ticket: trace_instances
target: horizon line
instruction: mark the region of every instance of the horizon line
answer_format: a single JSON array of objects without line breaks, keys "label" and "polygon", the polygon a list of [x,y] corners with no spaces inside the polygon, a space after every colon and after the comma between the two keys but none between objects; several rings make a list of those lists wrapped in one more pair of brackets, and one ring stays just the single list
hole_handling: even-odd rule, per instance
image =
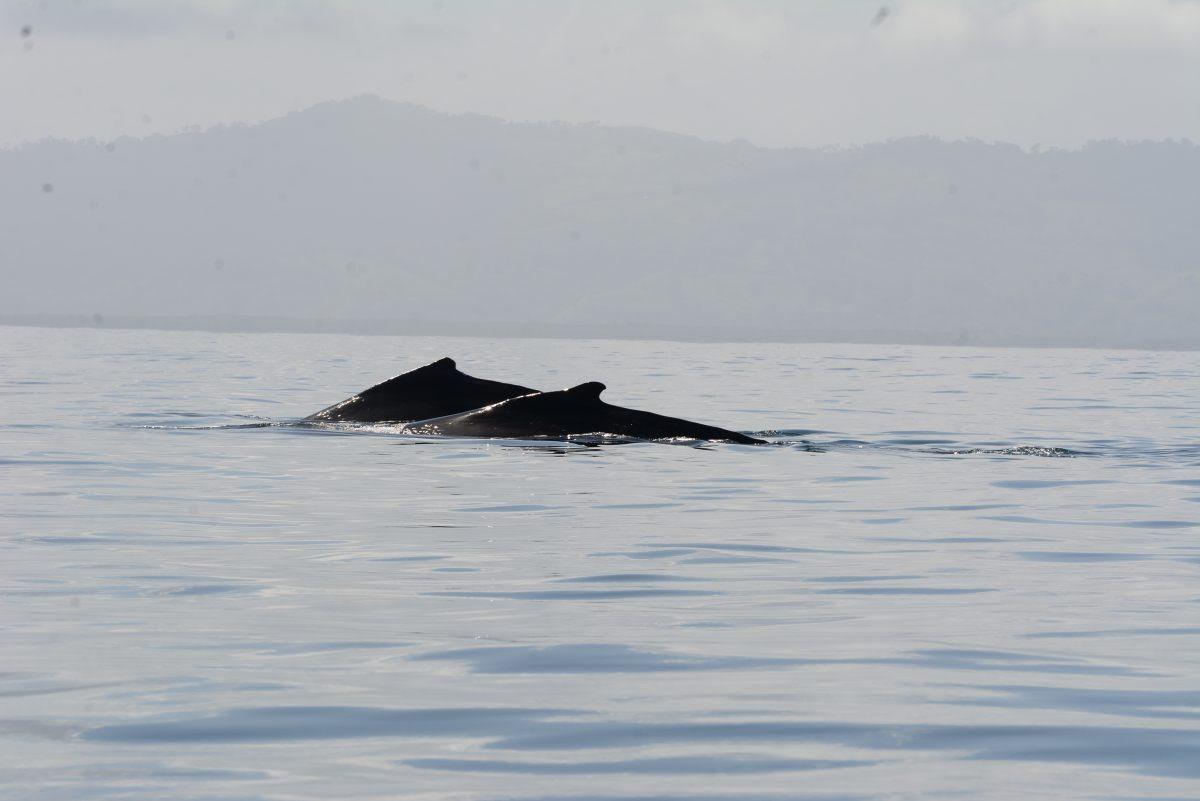
[{"label": "horizon line", "polygon": [[400,100],[373,93],[363,93],[346,97],[327,99],[253,122],[234,120],[204,126],[194,124],[168,131],[149,132],[143,135],[125,134],[105,139],[92,136],[76,138],[49,136],[12,142],[0,142],[0,152],[15,152],[27,147],[48,144],[88,145],[105,146],[128,140],[143,142],[155,139],[204,134],[231,129],[260,127],[327,106],[356,101],[371,100],[403,107],[408,107],[444,117],[469,117],[486,119],[503,125],[526,126],[552,126],[572,128],[647,132],[684,138],[715,145],[750,147],[757,150],[777,152],[798,151],[828,153],[859,150],[914,140],[924,140],[945,144],[980,144],[991,146],[1015,148],[1026,154],[1069,153],[1079,152],[1093,146],[1108,144],[1135,145],[1143,144],[1200,147],[1199,143],[1186,136],[1136,140],[1113,137],[1089,139],[1075,146],[1044,146],[1038,143],[1026,146],[1011,141],[968,136],[951,139],[928,133],[916,133],[876,140],[808,146],[774,146],[757,144],[743,136],[724,140],[708,138],[696,134],[638,125],[626,125],[596,121],[573,122],[562,120],[517,120],[471,111],[447,111],[406,100]]},{"label": "horizon line", "polygon": [[61,313],[0,313],[0,327],[75,329],[188,331],[216,333],[275,333],[383,336],[645,341],[657,341],[702,344],[825,344],[951,347],[1172,351],[1200,351],[1200,340],[1130,340],[1088,341],[1059,337],[1023,337],[979,331],[941,331],[870,329],[763,329],[740,326],[686,326],[662,324],[585,324],[501,321],[473,322],[386,318],[287,317],[274,315],[144,315]]}]

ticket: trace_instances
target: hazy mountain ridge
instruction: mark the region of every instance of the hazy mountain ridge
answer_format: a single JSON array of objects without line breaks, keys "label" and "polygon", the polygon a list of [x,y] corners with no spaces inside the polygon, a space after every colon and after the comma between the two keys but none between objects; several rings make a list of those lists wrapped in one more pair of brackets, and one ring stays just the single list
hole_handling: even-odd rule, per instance
[{"label": "hazy mountain ridge", "polygon": [[605,330],[773,331],[776,335],[873,331],[926,332],[973,341],[1200,346],[1200,232],[1193,219],[1200,187],[1200,148],[1190,143],[1096,143],[1077,151],[1027,152],[1009,145],[912,139],[844,150],[770,150],[640,129],[509,123],[474,115],[453,116],[366,96],[319,106],[264,123],[109,144],[44,142],[0,153],[0,265],[7,287],[0,314],[409,320],[449,326]]}]

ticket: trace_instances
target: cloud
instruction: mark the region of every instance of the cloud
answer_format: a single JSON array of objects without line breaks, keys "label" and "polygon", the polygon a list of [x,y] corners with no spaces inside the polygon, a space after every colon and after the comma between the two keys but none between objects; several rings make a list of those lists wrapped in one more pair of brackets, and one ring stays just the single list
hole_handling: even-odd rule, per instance
[{"label": "cloud", "polygon": [[100,5],[79,0],[19,1],[0,8],[0,19],[10,24],[19,21],[46,35],[105,38],[110,37],[146,37],[200,35],[231,30],[292,34],[327,35],[336,33],[344,27],[348,17],[338,6],[317,0],[203,0],[107,0]]},{"label": "cloud", "polygon": [[1193,47],[1200,42],[1200,4],[1193,0],[1022,0],[1002,3],[950,4],[933,0],[911,0],[897,5],[885,25],[879,25],[878,40],[890,45],[915,48],[938,46],[968,48],[983,45],[1021,50],[1144,48],[1148,49]]},{"label": "cloud", "polygon": [[756,4],[736,5],[726,3],[706,2],[685,10],[676,12],[669,17],[669,26],[678,44],[688,48],[718,47],[740,49],[761,52],[781,43],[788,35],[791,21],[779,10],[764,8]]}]

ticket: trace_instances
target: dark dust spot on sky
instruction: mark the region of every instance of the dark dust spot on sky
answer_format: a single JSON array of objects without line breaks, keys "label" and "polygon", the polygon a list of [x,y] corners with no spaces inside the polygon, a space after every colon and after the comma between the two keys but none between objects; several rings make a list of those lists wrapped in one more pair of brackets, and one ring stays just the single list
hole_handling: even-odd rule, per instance
[{"label": "dark dust spot on sky", "polygon": [[890,8],[886,5],[880,7],[872,18],[870,23],[872,27],[877,27],[887,20],[891,13]]}]

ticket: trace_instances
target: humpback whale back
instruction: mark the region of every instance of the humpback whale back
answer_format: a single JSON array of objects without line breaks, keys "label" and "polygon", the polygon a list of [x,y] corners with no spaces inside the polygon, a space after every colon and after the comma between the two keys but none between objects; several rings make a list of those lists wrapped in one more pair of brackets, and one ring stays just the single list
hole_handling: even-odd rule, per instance
[{"label": "humpback whale back", "polygon": [[448,357],[394,377],[306,417],[305,421],[320,422],[406,422],[448,415],[490,405],[510,398],[536,393],[535,389],[473,377],[459,371],[454,361]]},{"label": "humpback whale back", "polygon": [[410,423],[404,429],[413,433],[479,437],[554,438],[588,435],[605,435],[649,440],[681,438],[759,444],[764,441],[736,432],[648,412],[610,405],[599,398],[606,386],[598,382],[588,382],[565,390],[532,394],[505,400],[483,408]]}]

